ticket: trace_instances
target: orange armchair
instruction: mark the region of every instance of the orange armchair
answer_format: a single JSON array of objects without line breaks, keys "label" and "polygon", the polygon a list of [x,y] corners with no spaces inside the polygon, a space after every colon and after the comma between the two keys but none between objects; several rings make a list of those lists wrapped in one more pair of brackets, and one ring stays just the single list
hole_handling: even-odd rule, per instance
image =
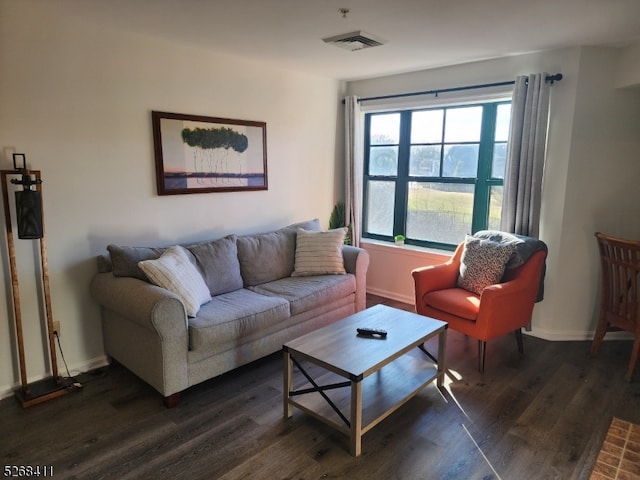
[{"label": "orange armchair", "polygon": [[479,295],[458,287],[457,283],[464,246],[464,241],[457,248],[448,262],[438,265],[419,268],[412,271],[415,287],[415,307],[417,313],[448,322],[450,328],[478,340],[478,364],[480,372],[484,372],[486,341],[515,331],[519,352],[523,354],[523,349],[521,329],[530,323],[534,306],[539,293],[547,253],[545,248],[533,252],[523,264],[514,268],[507,268],[500,283],[487,286]]}]

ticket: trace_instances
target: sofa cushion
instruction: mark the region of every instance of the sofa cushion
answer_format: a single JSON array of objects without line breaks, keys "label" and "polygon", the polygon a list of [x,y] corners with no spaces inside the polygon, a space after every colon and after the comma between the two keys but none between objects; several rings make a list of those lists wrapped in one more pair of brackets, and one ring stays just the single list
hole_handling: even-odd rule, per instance
[{"label": "sofa cushion", "polygon": [[459,317],[474,321],[476,320],[479,310],[480,300],[479,296],[467,290],[460,288],[447,289],[430,292],[424,298],[425,305]]},{"label": "sofa cushion", "polygon": [[218,295],[243,288],[243,282],[241,274],[235,235],[230,235],[217,240],[202,242],[186,247],[193,255],[204,280],[207,285],[212,296]]},{"label": "sofa cushion", "polygon": [[152,283],[174,293],[180,297],[185,307],[188,316],[195,316],[203,303],[208,302],[211,298],[209,290],[200,273],[190,260],[186,250],[180,246],[174,246],[167,249],[158,259],[141,261],[138,265]]},{"label": "sofa cushion", "polygon": [[253,340],[265,334],[277,324],[285,321],[290,317],[289,304],[285,299],[261,295],[245,289],[235,291],[216,296],[208,303],[201,308],[197,316],[189,321],[189,328],[190,350],[196,350],[206,348],[213,352],[237,348],[240,344]]},{"label": "sofa cushion", "polygon": [[346,274],[342,252],[346,231],[346,227],[325,231],[309,231],[302,229],[298,229],[296,242],[294,270],[291,276],[325,275],[323,274]]},{"label": "sofa cushion", "polygon": [[322,305],[328,305],[340,299],[355,293],[356,287],[355,275],[350,274],[344,275],[329,275],[297,277],[289,277],[249,288],[254,292],[269,296],[281,297],[290,302],[291,315],[297,315]]},{"label": "sofa cushion", "polygon": [[241,273],[245,287],[264,283],[290,276],[294,268],[295,242],[295,231],[291,229],[283,229],[269,233],[241,236],[237,240],[238,255]]},{"label": "sofa cushion", "polygon": [[240,236],[237,240],[238,256],[240,263],[241,273],[245,287],[268,282],[290,276],[294,269],[296,236],[298,228],[304,228],[311,231],[320,230],[320,224],[318,218],[308,221],[300,222],[289,225],[273,232],[251,235]]},{"label": "sofa cushion", "polygon": [[159,258],[166,248],[140,247],[136,247],[120,246],[112,244],[106,247],[110,255],[112,266],[113,275],[119,277],[133,277],[145,281],[149,281],[144,272],[139,268],[138,263],[141,261]]},{"label": "sofa cushion", "polygon": [[480,295],[485,287],[499,283],[504,273],[505,267],[515,249],[514,244],[506,244],[495,242],[489,240],[466,236],[464,248],[461,258],[459,273],[457,284],[459,287]]},{"label": "sofa cushion", "polygon": [[320,231],[321,229],[320,222],[318,218],[312,220],[295,223],[283,228],[286,229],[292,229],[295,233],[299,229],[303,229],[309,231]]}]

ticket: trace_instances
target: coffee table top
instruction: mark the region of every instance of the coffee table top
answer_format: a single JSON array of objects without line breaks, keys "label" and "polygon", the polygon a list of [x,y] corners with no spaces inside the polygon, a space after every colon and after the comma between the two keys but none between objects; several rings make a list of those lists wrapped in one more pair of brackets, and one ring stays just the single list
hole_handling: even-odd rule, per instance
[{"label": "coffee table top", "polygon": [[[377,305],[298,338],[284,344],[284,350],[302,357],[307,357],[327,369],[355,381],[359,381],[448,327],[447,323],[424,316],[383,305]],[[389,334],[384,338],[370,337],[358,335],[356,328],[363,327],[386,330]]]}]

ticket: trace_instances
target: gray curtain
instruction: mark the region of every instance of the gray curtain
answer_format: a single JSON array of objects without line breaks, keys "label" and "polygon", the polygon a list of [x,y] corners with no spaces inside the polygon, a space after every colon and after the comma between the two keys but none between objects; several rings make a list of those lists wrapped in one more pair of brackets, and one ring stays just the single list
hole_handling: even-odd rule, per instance
[{"label": "gray curtain", "polygon": [[361,227],[361,207],[363,172],[362,146],[361,133],[361,117],[358,97],[354,96],[345,97],[345,204],[346,224],[351,227],[351,244],[358,247],[360,243]]},{"label": "gray curtain", "polygon": [[506,168],[504,184],[501,225],[500,229],[504,231],[538,238],[539,229],[543,168],[545,159],[549,104],[549,84],[545,81],[547,73],[516,77],[512,101],[511,123],[508,141]]}]

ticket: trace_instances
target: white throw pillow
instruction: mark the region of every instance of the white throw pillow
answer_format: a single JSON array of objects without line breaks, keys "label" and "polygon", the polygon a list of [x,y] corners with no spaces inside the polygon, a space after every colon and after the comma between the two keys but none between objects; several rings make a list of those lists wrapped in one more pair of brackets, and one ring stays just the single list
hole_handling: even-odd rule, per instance
[{"label": "white throw pillow", "polygon": [[188,317],[195,317],[201,305],[211,300],[210,292],[201,274],[191,262],[184,248],[180,246],[174,246],[167,249],[158,259],[140,261],[138,265],[152,283],[168,290],[179,296],[185,306]]},{"label": "white throw pillow", "polygon": [[292,276],[306,276],[328,274],[346,274],[342,252],[342,248],[347,229],[345,227],[326,231],[308,231],[300,228],[297,233],[295,257],[295,267]]}]

